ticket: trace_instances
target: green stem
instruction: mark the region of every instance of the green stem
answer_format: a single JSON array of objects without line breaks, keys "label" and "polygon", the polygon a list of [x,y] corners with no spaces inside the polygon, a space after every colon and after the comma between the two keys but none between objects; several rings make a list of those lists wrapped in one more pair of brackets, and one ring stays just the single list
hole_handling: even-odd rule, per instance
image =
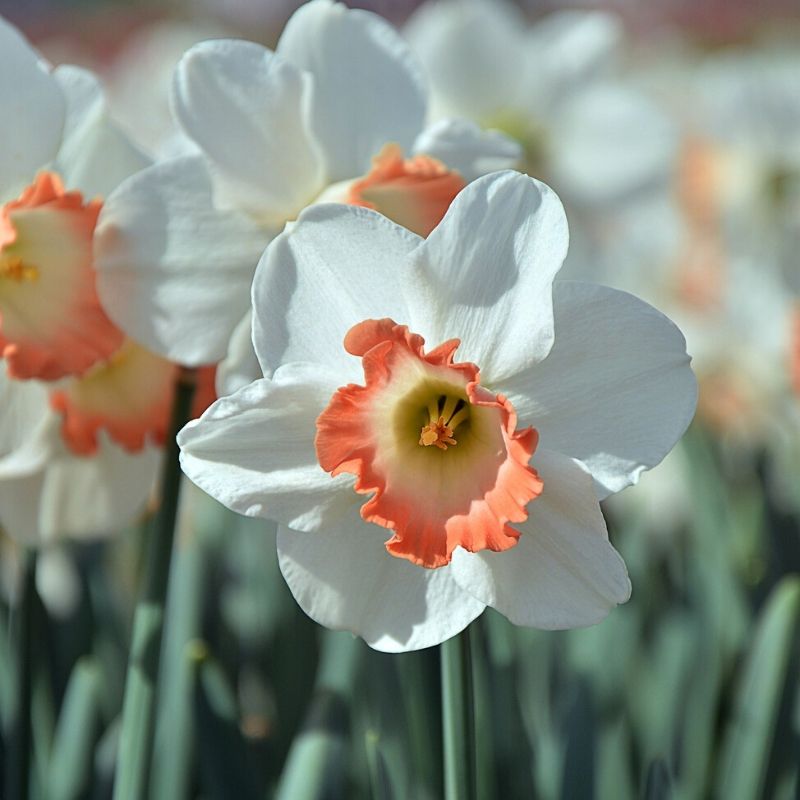
[{"label": "green stem", "polygon": [[14,719],[12,725],[13,735],[7,775],[7,797],[11,800],[28,800],[29,790],[32,738],[31,733],[31,719],[34,634],[34,607],[35,597],[36,551],[31,549],[22,552],[23,576],[21,593],[17,615],[17,645],[15,649],[16,663],[16,706]]},{"label": "green stem", "polygon": [[323,643],[314,691],[303,727],[292,743],[275,797],[279,800],[303,800],[307,798],[338,797],[343,796],[346,771],[346,740],[349,723],[350,698],[357,678],[362,648],[360,641],[346,632],[324,631]]},{"label": "green stem", "polygon": [[195,371],[182,369],[177,381],[170,428],[167,440],[162,481],[161,502],[149,540],[143,587],[135,612],[123,704],[122,723],[113,800],[138,800],[147,796],[155,721],[155,703],[165,605],[181,479],[179,452],[175,437],[188,420],[195,386]]},{"label": "green stem", "polygon": [[474,708],[474,696],[469,627],[456,637],[442,643],[440,647],[442,695],[442,715],[444,747],[445,800],[475,800],[477,784],[476,775],[476,738]]}]

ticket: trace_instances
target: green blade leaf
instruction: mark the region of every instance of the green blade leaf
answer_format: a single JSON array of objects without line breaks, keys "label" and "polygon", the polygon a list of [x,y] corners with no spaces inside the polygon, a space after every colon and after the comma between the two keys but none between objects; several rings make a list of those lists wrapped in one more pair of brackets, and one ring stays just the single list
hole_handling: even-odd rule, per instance
[{"label": "green blade leaf", "polygon": [[760,796],[766,775],[780,700],[785,683],[792,646],[796,638],[800,613],[800,579],[793,576],[783,579],[772,592],[758,621],[754,642],[741,675],[734,713],[725,738],[717,784],[717,796],[732,800],[743,800]]},{"label": "green blade leaf", "polygon": [[47,797],[51,800],[72,800],[82,797],[92,782],[94,763],[94,750],[100,728],[100,700],[102,688],[102,677],[97,664],[90,657],[85,657],[76,664],[72,672],[57,725],[49,768]]}]

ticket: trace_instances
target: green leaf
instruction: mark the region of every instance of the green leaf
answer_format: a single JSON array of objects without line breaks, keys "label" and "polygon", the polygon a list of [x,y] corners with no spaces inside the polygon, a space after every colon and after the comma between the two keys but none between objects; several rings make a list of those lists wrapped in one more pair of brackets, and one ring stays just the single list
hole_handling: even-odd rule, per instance
[{"label": "green leaf", "polygon": [[[197,535],[187,532],[179,535],[170,577],[170,593],[167,606],[163,649],[159,679],[159,706],[157,710],[155,741],[150,787],[151,796],[157,800],[179,800],[188,797],[192,781],[191,767],[195,743],[194,696],[194,665],[186,656],[186,648],[189,642],[201,636],[201,621],[207,574],[207,557],[201,540]],[[181,527],[195,521],[196,490],[187,486],[182,498],[179,516]]]},{"label": "green leaf", "polygon": [[793,643],[796,639],[800,612],[800,579],[793,576],[783,579],[772,592],[758,620],[755,639],[740,677],[733,715],[725,737],[717,785],[717,795],[728,800],[745,800],[761,796],[768,765],[780,700],[783,692]]},{"label": "green leaf", "polygon": [[57,724],[49,768],[47,797],[51,800],[76,800],[84,795],[92,782],[94,763],[94,749],[99,735],[100,723],[100,699],[102,688],[102,676],[97,665],[91,657],[85,657],[78,661],[73,669]]},{"label": "green leaf", "polygon": [[395,795],[392,789],[391,781],[380,745],[380,738],[377,732],[369,729],[364,736],[370,780],[371,796],[375,800],[393,800]]},{"label": "green leaf", "polygon": [[604,727],[598,737],[597,780],[596,798],[615,798],[615,800],[633,800],[635,793],[631,768],[631,753],[630,732],[624,721],[621,719]]},{"label": "green leaf", "polygon": [[656,759],[650,763],[645,776],[644,794],[643,794],[644,800],[668,800],[672,795],[672,781],[670,771],[666,763],[663,759]]},{"label": "green leaf", "polygon": [[316,685],[303,728],[292,744],[276,795],[279,800],[315,800],[319,798],[344,796],[346,735],[350,725],[348,703],[357,671],[361,645],[359,641],[347,633],[326,631],[323,635],[323,647]]},{"label": "green leaf", "polygon": [[239,711],[235,693],[221,665],[212,657],[203,643],[196,641],[189,645],[187,656],[196,665],[195,712],[198,746],[198,762],[203,796],[223,800],[233,797],[243,800],[259,798],[264,794],[258,789],[257,774],[239,725]]}]

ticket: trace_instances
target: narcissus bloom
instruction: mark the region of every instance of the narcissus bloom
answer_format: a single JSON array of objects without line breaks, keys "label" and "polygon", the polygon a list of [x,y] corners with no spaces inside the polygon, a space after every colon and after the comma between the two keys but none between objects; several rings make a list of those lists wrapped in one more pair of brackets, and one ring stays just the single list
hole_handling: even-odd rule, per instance
[{"label": "narcissus bloom", "polygon": [[154,351],[186,365],[207,364],[225,357],[231,335],[249,308],[252,276],[264,246],[307,206],[321,200],[352,203],[373,208],[424,235],[431,230],[463,183],[491,170],[515,166],[521,152],[517,144],[498,133],[485,133],[470,122],[445,121],[425,130],[427,97],[421,72],[403,40],[377,15],[321,0],[304,4],[290,19],[274,53],[251,41],[211,40],[192,47],[176,67],[172,106],[182,131],[197,147],[196,155],[162,161],[123,184],[104,207],[98,225],[97,254],[100,271],[100,296],[121,328]]},{"label": "narcissus bloom", "polygon": [[118,349],[123,336],[106,315],[96,294],[91,241],[104,197],[121,181],[148,162],[114,127],[105,114],[102,94],[92,74],[68,65],[52,71],[16,30],[0,19],[0,98],[7,117],[0,160],[0,354],[11,377],[50,380],[83,373]]},{"label": "narcissus bloom", "polygon": [[642,195],[667,186],[676,153],[677,139],[674,123],[644,94],[622,79],[619,68],[624,28],[616,15],[599,11],[566,10],[549,14],[531,27],[517,5],[503,0],[430,0],[419,7],[404,30],[431,79],[433,113],[469,118],[488,128],[501,129],[523,143],[527,173],[550,182],[574,207],[605,215],[641,203]]},{"label": "narcissus bloom", "polygon": [[50,396],[52,387],[41,381],[14,381],[0,370],[0,400],[3,410],[0,426],[0,524],[13,539],[33,545],[41,545],[63,537],[86,538],[112,534],[128,523],[144,506],[151,493],[158,467],[160,451],[151,440],[132,452],[115,443],[104,429],[96,431],[92,453],[87,452],[87,436],[62,435],[62,426],[68,424],[52,406]]},{"label": "narcissus bloom", "polygon": [[668,319],[633,296],[596,285],[553,281],[567,251],[568,231],[561,203],[547,186],[518,173],[502,172],[478,179],[459,194],[440,223],[425,240],[364,207],[321,205],[305,210],[265,251],[254,280],[254,344],[265,377],[220,400],[179,434],[184,470],[195,483],[238,513],[277,519],[280,567],[296,599],[309,615],[326,626],[355,632],[377,649],[399,651],[431,646],[459,632],[489,604],[518,624],[554,629],[593,624],[630,596],[625,563],[609,543],[599,500],[635,481],[643,470],[658,463],[682,434],[694,412],[696,389],[682,335]]},{"label": "narcissus bloom", "polygon": [[147,164],[147,159],[124,137],[107,114],[99,82],[87,71],[65,65],[53,71],[15,30],[0,19],[0,100],[7,116],[0,153],[0,453],[0,523],[12,537],[37,543],[64,535],[79,537],[117,531],[147,500],[157,470],[158,446],[165,438],[177,366],[128,340],[107,316],[97,294],[93,254],[95,226],[105,198],[119,182]]},{"label": "narcissus bloom", "polygon": [[[52,383],[36,380],[16,381],[0,369],[0,526],[14,539],[38,545],[66,537],[84,539],[116,534],[144,508],[158,475],[161,449],[166,437],[178,367],[128,340],[110,359],[92,368],[86,375]],[[194,413],[198,416],[213,399],[213,370],[200,370]]]}]

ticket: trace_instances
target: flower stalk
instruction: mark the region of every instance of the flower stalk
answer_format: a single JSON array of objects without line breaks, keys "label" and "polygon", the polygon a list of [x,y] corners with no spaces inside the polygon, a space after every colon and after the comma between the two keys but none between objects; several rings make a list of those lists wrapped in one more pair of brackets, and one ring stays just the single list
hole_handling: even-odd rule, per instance
[{"label": "flower stalk", "polygon": [[31,724],[33,665],[33,651],[36,635],[34,631],[35,613],[36,551],[31,548],[22,552],[22,583],[18,608],[16,645],[16,709],[12,726],[13,734],[12,745],[13,749],[8,763],[7,782],[7,797],[11,800],[25,800],[29,797],[30,767],[32,745]]},{"label": "flower stalk", "polygon": [[123,706],[122,725],[113,800],[138,800],[147,796],[155,721],[157,681],[168,579],[173,548],[175,524],[182,476],[175,436],[189,419],[196,381],[195,370],[181,369],[177,380],[162,477],[161,501],[149,541],[143,586],[135,612]]},{"label": "flower stalk", "polygon": [[442,716],[444,751],[444,780],[446,800],[475,800],[477,784],[476,773],[476,738],[471,648],[469,627],[456,636],[442,643],[440,647],[442,698]]}]

